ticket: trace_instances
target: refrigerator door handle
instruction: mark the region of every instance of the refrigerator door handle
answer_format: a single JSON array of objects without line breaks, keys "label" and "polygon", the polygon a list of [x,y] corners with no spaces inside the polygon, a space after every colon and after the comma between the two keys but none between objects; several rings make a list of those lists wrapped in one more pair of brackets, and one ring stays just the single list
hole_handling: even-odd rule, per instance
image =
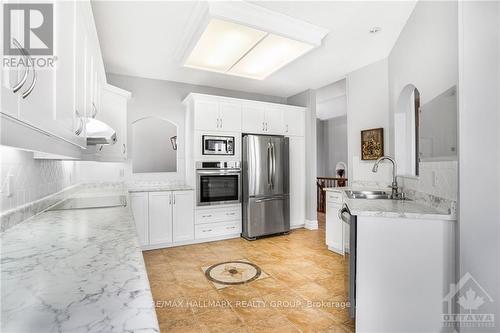
[{"label": "refrigerator door handle", "polygon": [[272,175],[272,158],[271,145],[272,144],[268,143],[267,150],[267,180],[268,186],[272,187],[272,179],[271,181]]},{"label": "refrigerator door handle", "polygon": [[272,169],[271,186],[273,190],[274,188],[275,179],[276,171],[276,160],[274,143],[271,143],[272,162]]}]

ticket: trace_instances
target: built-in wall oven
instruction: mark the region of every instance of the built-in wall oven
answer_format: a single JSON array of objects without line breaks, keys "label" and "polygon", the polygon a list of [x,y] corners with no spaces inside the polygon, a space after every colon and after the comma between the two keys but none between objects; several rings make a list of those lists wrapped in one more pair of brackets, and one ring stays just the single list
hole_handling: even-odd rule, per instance
[{"label": "built-in wall oven", "polygon": [[232,136],[220,136],[202,135],[202,155],[235,155],[235,138]]},{"label": "built-in wall oven", "polygon": [[203,206],[227,204],[235,204],[241,202],[241,181],[240,177],[241,173],[240,165],[240,161],[219,161],[215,162],[196,162],[196,178],[197,206]]}]

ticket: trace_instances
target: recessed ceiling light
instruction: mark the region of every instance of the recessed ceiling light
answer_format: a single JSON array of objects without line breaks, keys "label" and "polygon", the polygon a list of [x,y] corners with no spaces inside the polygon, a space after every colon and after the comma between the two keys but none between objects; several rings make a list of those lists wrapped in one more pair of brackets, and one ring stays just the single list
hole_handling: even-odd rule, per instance
[{"label": "recessed ceiling light", "polygon": [[368,31],[371,33],[376,33],[380,31],[381,31],[381,27],[373,27]]},{"label": "recessed ceiling light", "polygon": [[243,1],[234,2],[202,2],[193,13],[186,35],[182,40],[187,40],[186,45],[179,60],[187,67],[222,73],[256,79],[263,79],[306,53],[322,44],[322,39],[327,35],[328,30],[310,24]]}]

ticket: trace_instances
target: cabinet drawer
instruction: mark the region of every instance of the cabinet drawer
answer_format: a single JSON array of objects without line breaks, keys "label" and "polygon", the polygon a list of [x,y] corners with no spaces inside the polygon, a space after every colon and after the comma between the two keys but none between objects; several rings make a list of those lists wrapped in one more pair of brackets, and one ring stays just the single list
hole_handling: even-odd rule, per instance
[{"label": "cabinet drawer", "polygon": [[241,221],[241,207],[230,207],[232,208],[216,209],[206,209],[196,211],[196,215],[195,224],[203,224],[207,223],[228,221],[239,220]]},{"label": "cabinet drawer", "polygon": [[326,193],[326,198],[327,202],[340,203],[338,204],[342,203],[342,193],[340,192],[330,192],[330,191]]},{"label": "cabinet drawer", "polygon": [[241,220],[236,221],[205,224],[195,226],[195,239],[199,239],[215,237],[221,236],[241,233]]}]

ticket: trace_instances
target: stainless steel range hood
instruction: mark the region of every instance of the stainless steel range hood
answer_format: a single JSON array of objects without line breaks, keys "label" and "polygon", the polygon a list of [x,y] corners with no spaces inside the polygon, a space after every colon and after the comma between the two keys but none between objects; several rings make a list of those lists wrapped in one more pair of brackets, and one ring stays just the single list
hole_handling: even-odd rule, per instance
[{"label": "stainless steel range hood", "polygon": [[100,144],[105,145],[112,144],[116,143],[117,139],[116,135],[116,131],[107,124],[99,120],[91,118],[87,118],[85,126],[86,127],[87,141],[87,145],[96,145]]}]

